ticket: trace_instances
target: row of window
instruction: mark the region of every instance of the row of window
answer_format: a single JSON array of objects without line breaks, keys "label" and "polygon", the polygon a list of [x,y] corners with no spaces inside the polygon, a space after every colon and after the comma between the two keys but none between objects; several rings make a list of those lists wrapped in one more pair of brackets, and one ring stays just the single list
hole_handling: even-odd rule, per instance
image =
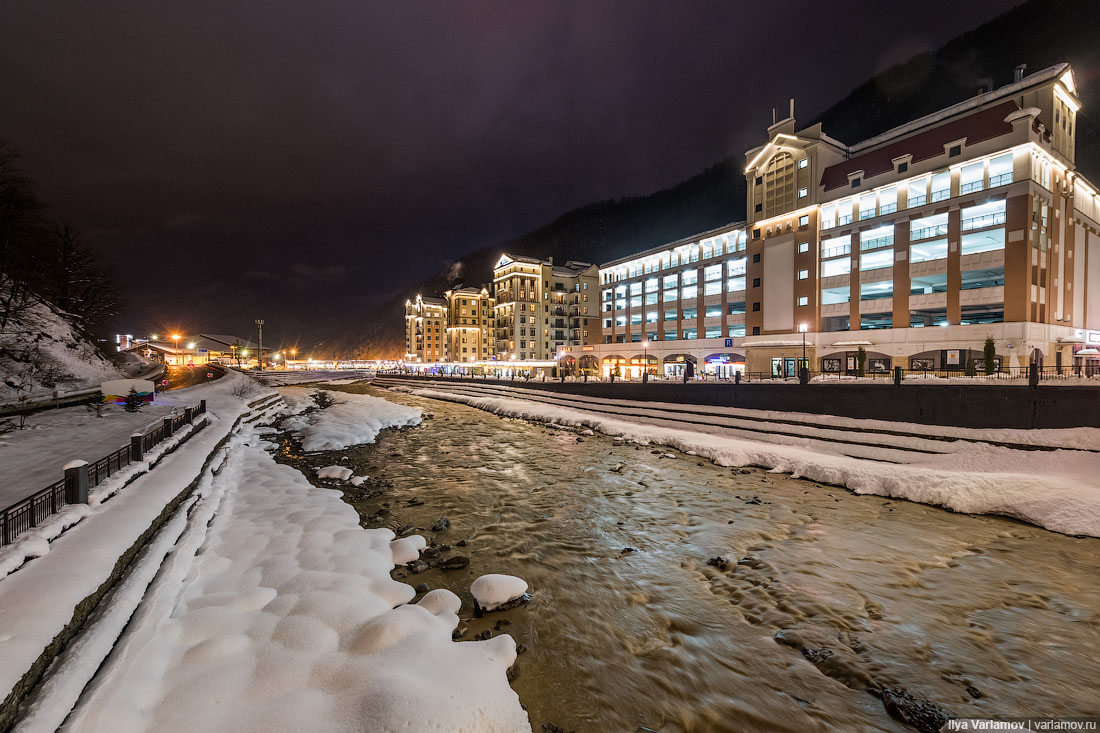
[{"label": "row of window", "polygon": [[702,240],[698,243],[687,245],[617,266],[612,270],[606,270],[601,273],[601,283],[607,284],[712,258],[744,251],[746,247],[747,235],[743,230],[725,235],[721,235]]},{"label": "row of window", "polygon": [[[917,177],[897,185],[847,198],[821,206],[821,230],[849,224],[856,220],[864,220],[893,213],[899,209],[900,202],[899,193],[905,191],[905,204],[909,209],[952,198],[951,172],[947,170],[934,174]],[[959,168],[959,185],[958,196],[1013,183],[1013,153],[1006,153],[974,162]],[[859,179],[855,179],[852,186],[858,186]]]}]

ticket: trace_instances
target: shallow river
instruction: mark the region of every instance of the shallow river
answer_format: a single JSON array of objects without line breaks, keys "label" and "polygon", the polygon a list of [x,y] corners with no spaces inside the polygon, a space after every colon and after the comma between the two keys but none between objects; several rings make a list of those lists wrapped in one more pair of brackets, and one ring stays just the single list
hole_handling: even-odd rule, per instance
[{"label": "shallow river", "polygon": [[[912,730],[887,713],[884,702],[904,692],[964,717],[1020,715],[1100,715],[1100,590],[1097,586],[1100,541],[1066,537],[1005,519],[966,516],[749,469],[722,468],[688,455],[501,418],[471,408],[353,385],[333,389],[376,394],[435,413],[418,428],[385,432],[375,445],[301,458],[287,445],[282,460],[319,467],[341,461],[372,479],[346,496],[369,526],[415,525],[429,541],[457,546],[441,556],[466,555],[472,562],[465,570],[394,573],[410,584],[450,588],[462,597],[467,640],[482,632],[509,633],[525,647],[514,685],[536,731],[694,731]],[[493,572],[517,575],[529,582],[533,597],[528,606],[475,619],[468,587],[477,576]],[[725,569],[707,564],[716,555],[730,560]],[[451,529],[429,531],[445,515]]]}]

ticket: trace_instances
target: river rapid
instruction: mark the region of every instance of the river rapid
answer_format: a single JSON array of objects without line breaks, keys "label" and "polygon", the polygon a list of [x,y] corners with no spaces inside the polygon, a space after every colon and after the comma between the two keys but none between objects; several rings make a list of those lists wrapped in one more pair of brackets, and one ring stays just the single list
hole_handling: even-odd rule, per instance
[{"label": "river rapid", "polygon": [[[340,486],[366,527],[415,528],[439,549],[438,558],[469,557],[467,569],[394,570],[409,585],[450,588],[463,599],[463,638],[509,632],[522,647],[513,684],[537,731],[913,731],[896,716],[909,715],[916,727],[939,711],[965,717],[1100,715],[1100,591],[1097,586],[1100,540],[1067,537],[1003,518],[966,516],[923,505],[871,496],[750,468],[724,468],[676,451],[498,417],[466,406],[393,393],[359,384],[325,388],[368,394],[419,407],[432,416],[417,428],[385,431],[375,444],[304,456],[286,435],[278,457],[313,476],[312,468],[339,463],[371,477],[362,487]],[[468,589],[474,578],[487,573],[515,574],[530,583],[530,604],[477,619]],[[431,531],[441,516],[449,519],[449,529]]]}]

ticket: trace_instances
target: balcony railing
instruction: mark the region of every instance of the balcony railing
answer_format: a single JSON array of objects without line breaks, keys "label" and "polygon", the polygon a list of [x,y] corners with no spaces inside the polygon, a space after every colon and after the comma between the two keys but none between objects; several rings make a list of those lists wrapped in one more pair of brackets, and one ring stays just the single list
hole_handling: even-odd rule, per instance
[{"label": "balcony railing", "polygon": [[851,250],[851,244],[843,245],[823,249],[821,255],[822,259],[826,259],[850,254]]},{"label": "balcony railing", "polygon": [[927,202],[927,195],[919,195],[917,196],[910,196],[908,200],[908,207],[911,208],[922,206]]},{"label": "balcony railing", "polygon": [[961,223],[961,230],[966,231],[988,227],[1001,225],[1006,222],[1006,214],[1003,212],[996,212],[991,214],[963,219]]},{"label": "balcony railing", "polygon": [[932,191],[931,196],[931,202],[936,202],[950,198],[950,190],[949,188],[943,189]]},{"label": "balcony railing", "polygon": [[976,180],[974,181],[965,182],[960,184],[960,195],[983,190],[983,186],[984,184],[982,180]]},{"label": "balcony railing", "polygon": [[861,240],[860,247],[861,251],[865,251],[887,246],[892,246],[894,243],[894,237],[892,235],[865,240]]},{"label": "balcony railing", "polygon": [[946,235],[948,231],[948,225],[945,223],[929,227],[924,227],[911,230],[910,237],[911,241],[913,241]]},{"label": "balcony railing", "polygon": [[849,215],[842,215],[838,217],[838,223],[837,221],[838,226],[841,226],[852,223],[852,217],[849,213]]},{"label": "balcony railing", "polygon": [[1013,173],[1010,172],[990,177],[989,186],[991,188],[1009,184],[1013,182]]}]

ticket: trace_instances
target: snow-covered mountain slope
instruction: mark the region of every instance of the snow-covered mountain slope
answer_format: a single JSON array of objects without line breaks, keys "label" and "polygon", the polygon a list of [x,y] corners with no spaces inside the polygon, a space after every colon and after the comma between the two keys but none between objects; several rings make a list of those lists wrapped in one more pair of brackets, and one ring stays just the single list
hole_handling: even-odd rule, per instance
[{"label": "snow-covered mountain slope", "polygon": [[40,304],[26,309],[0,330],[0,403],[15,401],[22,395],[47,395],[54,390],[64,391],[96,386],[103,381],[120,377],[120,372],[100,354],[93,344],[84,338],[65,317],[46,304]]}]

